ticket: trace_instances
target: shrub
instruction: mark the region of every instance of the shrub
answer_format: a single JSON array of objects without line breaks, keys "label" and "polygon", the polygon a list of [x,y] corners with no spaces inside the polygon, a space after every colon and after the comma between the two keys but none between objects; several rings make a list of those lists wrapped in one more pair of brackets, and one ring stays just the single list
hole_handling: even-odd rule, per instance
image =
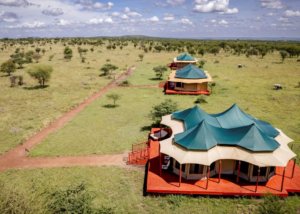
[{"label": "shrub", "polygon": [[11,73],[12,73],[16,71],[16,67],[13,61],[11,60],[9,60],[1,64],[0,71],[0,72],[8,74],[10,77]]},{"label": "shrub", "polygon": [[64,52],[64,58],[68,60],[72,60],[71,59],[73,55],[73,52],[71,48],[67,47],[65,47]]},{"label": "shrub", "polygon": [[276,214],[289,213],[286,205],[285,201],[280,199],[278,196],[272,195],[267,195],[266,197],[265,195],[263,202],[258,205],[258,213],[261,214]]},{"label": "shrub", "polygon": [[202,104],[207,103],[206,98],[202,95],[200,96],[196,99],[194,103],[197,104]]},{"label": "shrub", "polygon": [[118,94],[113,93],[111,94],[106,95],[108,99],[112,100],[113,102],[113,107],[116,107],[116,101],[120,99],[122,97]]},{"label": "shrub", "polygon": [[131,83],[127,80],[122,81],[119,85],[125,87],[129,86],[130,84]]},{"label": "shrub", "polygon": [[28,194],[18,191],[12,187],[9,188],[2,185],[0,187],[1,191],[0,198],[0,213],[5,214],[29,213],[41,213],[43,212],[39,206],[38,208],[38,205],[34,203],[34,201]]},{"label": "shrub", "polygon": [[113,65],[108,63],[108,64],[103,65],[100,69],[100,71],[104,72],[101,74],[104,76],[106,76],[111,75],[112,71],[117,70],[118,68],[117,66]]},{"label": "shrub", "polygon": [[178,106],[176,102],[175,102],[170,99],[166,99],[166,100],[159,104],[153,107],[149,115],[151,119],[152,119],[154,123],[159,123],[159,122],[161,119],[161,117],[172,113],[178,110]]},{"label": "shrub", "polygon": [[155,71],[156,76],[158,79],[162,79],[163,73],[167,71],[167,67],[165,66],[157,66],[153,68],[154,73]]},{"label": "shrub", "polygon": [[84,213],[94,213],[94,209],[92,207],[92,202],[93,198],[86,188],[85,183],[84,185],[83,183],[75,186],[70,186],[67,188],[62,190],[58,190],[54,192],[49,196],[48,209],[51,213]]},{"label": "shrub", "polygon": [[38,80],[38,82],[40,85],[40,86],[44,87],[46,82],[48,82],[51,76],[53,69],[51,66],[43,65],[37,65],[28,70],[28,74],[32,77]]}]

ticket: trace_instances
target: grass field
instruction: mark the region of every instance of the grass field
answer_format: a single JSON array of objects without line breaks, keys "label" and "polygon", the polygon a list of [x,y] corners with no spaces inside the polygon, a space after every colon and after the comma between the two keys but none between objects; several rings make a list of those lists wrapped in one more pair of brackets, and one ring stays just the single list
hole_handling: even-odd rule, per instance
[{"label": "grass field", "polygon": [[[206,98],[209,103],[201,105],[205,110],[212,113],[218,113],[230,107],[233,103],[237,103],[242,109],[256,117],[270,122],[275,126],[281,129],[288,135],[295,140],[295,145],[300,141],[300,125],[299,120],[293,118],[300,118],[300,113],[298,109],[300,104],[300,89],[294,87],[297,85],[300,75],[300,70],[296,60],[290,60],[283,64],[277,62],[276,55],[270,56],[263,59],[232,56],[218,56],[208,55],[205,59],[207,62],[205,68],[211,73],[217,85],[213,90],[213,94]],[[31,152],[31,156],[52,156],[65,155],[94,154],[118,153],[125,150],[129,150],[132,143],[136,143],[143,142],[147,136],[147,131],[143,131],[143,127],[149,126],[151,122],[147,116],[151,110],[152,106],[158,104],[168,97],[179,104],[179,109],[182,109],[193,106],[196,96],[164,95],[161,89],[149,88],[145,89],[137,88],[120,88],[112,91],[121,95],[122,97],[117,108],[105,108],[104,106],[111,102],[106,98],[98,100],[86,109],[76,118],[56,133],[51,135]],[[154,84],[158,84],[159,81],[150,80],[154,75],[152,68],[156,64],[155,59],[153,64],[145,64],[141,63],[137,64],[136,72],[128,80],[135,85]],[[272,88],[274,83],[279,83],[283,85],[284,89],[280,91],[274,91]],[[244,64],[246,67],[238,69],[236,64]],[[214,62],[219,59],[219,63]]]},{"label": "grass field", "polygon": [[[66,188],[83,182],[87,185],[88,189],[95,197],[93,201],[94,206],[99,208],[103,207],[110,208],[116,213],[200,213],[238,213],[253,213],[257,204],[262,200],[242,198],[217,198],[201,197],[169,196],[158,196],[142,197],[143,178],[144,174],[143,170],[128,170],[115,167],[92,168],[74,168],[33,170],[9,171],[0,175],[0,185],[4,183],[5,185],[21,195],[25,195],[24,200],[31,201],[33,207],[38,213],[45,213],[43,208],[47,202],[48,195],[53,191]],[[290,213],[295,213],[297,208],[299,209],[300,197],[288,197],[285,202],[289,207]]]},{"label": "grass field", "polygon": [[[68,62],[63,59],[63,45],[59,43],[51,45],[52,49],[50,51],[50,45],[42,46],[46,51],[45,55],[41,58],[40,63],[52,66],[54,70],[48,87],[43,89],[33,89],[38,84],[26,72],[27,69],[35,64],[25,64],[23,69],[18,69],[15,74],[24,76],[25,85],[21,87],[10,88],[9,77],[0,74],[0,85],[1,89],[0,102],[0,154],[12,148],[46,125],[51,121],[82,101],[94,92],[106,85],[111,80],[104,77],[99,77],[101,66],[106,63],[116,64],[119,68],[116,72],[120,73],[128,67],[137,64],[137,56],[140,51],[130,47],[122,52],[106,50],[106,47],[94,47],[95,51],[86,53],[86,63],[81,63],[81,59],[77,51],[77,46],[73,47],[73,56],[72,60]],[[11,47],[0,52],[0,63],[8,60],[10,55],[13,54],[17,47]],[[29,46],[21,46],[25,51],[32,50],[36,48]],[[54,55],[53,61],[48,61],[50,55]],[[92,48],[90,47],[80,46],[84,48]]]}]

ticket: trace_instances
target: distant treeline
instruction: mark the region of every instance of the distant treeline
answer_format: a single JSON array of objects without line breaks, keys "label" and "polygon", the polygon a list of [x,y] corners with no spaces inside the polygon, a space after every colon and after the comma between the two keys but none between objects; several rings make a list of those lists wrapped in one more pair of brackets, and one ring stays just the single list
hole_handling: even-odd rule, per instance
[{"label": "distant treeline", "polygon": [[237,55],[244,54],[247,56],[251,56],[255,55],[263,57],[269,53],[276,51],[285,51],[289,57],[299,57],[300,53],[300,42],[294,41],[276,41],[242,40],[201,40],[179,39],[166,39],[146,37],[140,37],[136,38],[128,37],[106,37],[104,38],[53,38],[49,39],[43,38],[10,39],[1,39],[0,42],[2,41],[1,50],[5,50],[8,46],[29,45],[33,47],[38,44],[40,46],[48,44],[55,44],[60,43],[66,46],[74,46],[89,45],[94,47],[99,46],[104,46],[109,50],[122,49],[130,44],[146,53],[149,52],[176,51],[180,53],[183,52],[188,52],[193,55],[203,55],[207,53],[217,54],[221,51]]}]

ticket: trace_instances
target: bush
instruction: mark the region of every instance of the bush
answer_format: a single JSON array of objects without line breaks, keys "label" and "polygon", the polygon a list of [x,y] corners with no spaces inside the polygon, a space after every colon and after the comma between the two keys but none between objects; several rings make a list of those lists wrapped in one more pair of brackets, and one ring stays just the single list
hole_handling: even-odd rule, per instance
[{"label": "bush", "polygon": [[8,74],[10,77],[11,73],[12,73],[16,71],[16,67],[13,61],[11,60],[9,60],[1,64],[0,71],[0,72]]},{"label": "bush", "polygon": [[176,102],[175,102],[170,99],[166,99],[166,100],[159,104],[153,107],[149,115],[150,117],[154,122],[155,123],[159,123],[159,122],[161,119],[161,117],[172,113],[178,110],[178,106]]},{"label": "bush", "polygon": [[125,87],[128,87],[130,84],[131,83],[127,80],[125,80],[123,81],[118,85]]},{"label": "bush", "polygon": [[267,195],[266,197],[265,195],[263,202],[258,205],[258,213],[261,214],[277,214],[288,213],[289,210],[284,200],[282,200],[277,196],[271,195]]},{"label": "bush", "polygon": [[72,49],[68,47],[65,47],[64,52],[64,58],[68,60],[72,60],[71,59],[73,55],[72,53],[73,53]]},{"label": "bush", "polygon": [[43,213],[43,212],[39,206],[28,194],[18,191],[12,187],[8,188],[3,185],[0,186],[1,191],[0,198],[0,213],[3,214],[8,214],[29,213]]},{"label": "bush", "polygon": [[95,211],[92,207],[92,202],[93,198],[86,188],[85,184],[81,183],[81,184],[74,186],[70,186],[67,188],[63,190],[58,190],[52,193],[49,197],[48,210],[49,208],[50,213],[74,213],[72,214],[79,213],[95,213]]},{"label": "bush", "polygon": [[53,70],[51,66],[43,65],[37,65],[28,70],[28,74],[32,77],[38,80],[40,86],[44,87],[46,82],[48,82],[51,76],[51,74]]},{"label": "bush", "polygon": [[197,104],[202,104],[207,103],[206,98],[202,95],[196,99],[194,103]]},{"label": "bush", "polygon": [[112,93],[105,96],[107,97],[107,98],[113,101],[113,103],[112,107],[116,107],[116,101],[120,99],[122,97],[118,94]]}]

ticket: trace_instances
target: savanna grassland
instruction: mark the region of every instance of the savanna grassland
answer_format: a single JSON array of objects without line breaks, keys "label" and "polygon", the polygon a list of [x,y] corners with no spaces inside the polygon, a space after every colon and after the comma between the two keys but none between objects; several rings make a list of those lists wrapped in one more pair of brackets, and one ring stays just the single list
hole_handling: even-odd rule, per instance
[{"label": "savanna grassland", "polygon": [[[239,41],[196,41],[103,39],[98,43],[93,39],[54,40],[43,40],[31,41],[27,43],[13,40],[1,41],[0,64],[11,57],[17,48],[25,51],[34,50],[38,47],[46,50],[37,63],[24,64],[24,68],[18,70],[12,75],[23,75],[25,86],[10,87],[9,77],[1,73],[0,84],[2,92],[0,96],[0,153],[4,153],[15,146],[107,84],[114,77],[101,76],[100,68],[106,63],[117,65],[116,76],[131,66],[136,67],[132,75],[128,78],[129,86],[118,87],[108,92],[121,95],[115,108],[107,107],[112,101],[105,96],[98,99],[81,112],[61,129],[51,134],[42,142],[30,151],[29,156],[69,156],[99,154],[117,154],[130,150],[132,144],[145,141],[152,122],[149,113],[153,107],[168,98],[178,103],[179,110],[193,106],[197,96],[163,95],[162,88],[154,87],[167,78],[168,70],[161,80],[156,79],[153,67],[167,64],[180,53],[189,52],[201,60],[205,61],[204,69],[209,71],[215,82],[212,95],[204,98],[208,103],[200,104],[202,108],[211,113],[220,113],[236,102],[243,110],[260,119],[268,121],[294,139],[294,150],[299,157],[300,151],[300,86],[299,43]],[[10,170],[0,174],[0,210],[9,203],[20,213],[25,210],[29,213],[51,213],[49,206],[51,195],[54,191],[67,189],[82,183],[91,195],[91,206],[105,213],[217,213],[254,213],[263,200],[244,198],[218,198],[175,196],[143,196],[143,185],[144,173],[143,169],[126,169],[115,167],[73,167],[75,168],[51,169]],[[53,66],[53,72],[47,88],[36,87],[37,83],[25,71],[35,64],[45,64]],[[291,213],[299,212],[300,197],[292,196],[279,202]],[[71,60],[64,59],[63,52],[66,45],[73,49],[73,56]],[[275,83],[281,84],[284,89],[276,91],[272,89]],[[78,54],[78,47],[89,50],[83,54]],[[279,51],[286,51],[288,55],[283,59]],[[138,55],[143,54],[142,61]],[[51,62],[48,58],[53,55]],[[238,68],[239,63],[243,68]]]}]

